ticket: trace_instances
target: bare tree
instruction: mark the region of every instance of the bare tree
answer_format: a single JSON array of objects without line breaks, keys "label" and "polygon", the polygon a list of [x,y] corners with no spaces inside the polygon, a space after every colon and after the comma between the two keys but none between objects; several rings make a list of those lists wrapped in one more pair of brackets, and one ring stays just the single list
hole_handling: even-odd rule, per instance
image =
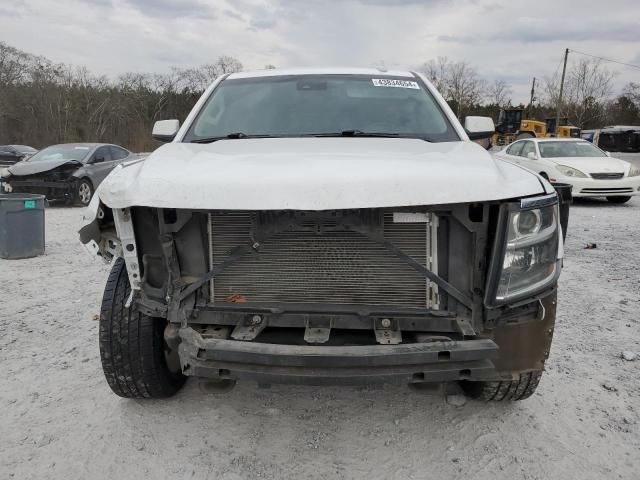
[{"label": "bare tree", "polygon": [[463,115],[473,106],[481,102],[486,83],[484,79],[480,78],[475,69],[466,62],[457,62],[449,65],[448,88],[448,94],[451,101],[454,104],[457,117],[462,120]]},{"label": "bare tree", "polygon": [[481,102],[486,83],[477,73],[474,67],[466,62],[458,62],[452,63],[445,57],[438,57],[438,59],[424,63],[420,69],[450,104],[460,119],[473,106]]},{"label": "bare tree", "polygon": [[630,82],[623,88],[623,95],[630,99],[639,109],[640,107],[640,83]]},{"label": "bare tree", "polygon": [[[605,67],[601,61],[594,59],[581,59],[571,64],[567,72],[564,89],[564,94],[561,111],[561,116],[566,116],[576,125],[582,128],[602,122],[606,115],[606,105],[613,92],[613,80],[616,74]],[[545,78],[544,85],[547,103],[555,108],[558,102],[559,84],[559,78],[557,74],[551,78]]]},{"label": "bare tree", "polygon": [[448,71],[449,67],[449,62],[447,56],[444,57],[439,57],[435,60],[430,60],[422,65],[419,70],[423,72],[438,91],[446,97],[449,73]]},{"label": "bare tree", "polygon": [[501,80],[495,80],[487,87],[486,98],[490,105],[491,104],[501,108],[511,104],[511,96],[513,92],[511,88],[505,81]]}]

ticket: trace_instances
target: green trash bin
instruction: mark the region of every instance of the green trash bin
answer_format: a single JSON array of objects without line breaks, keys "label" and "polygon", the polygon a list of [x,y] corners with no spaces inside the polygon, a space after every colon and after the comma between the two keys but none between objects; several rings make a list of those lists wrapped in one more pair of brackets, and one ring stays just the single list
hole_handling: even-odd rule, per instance
[{"label": "green trash bin", "polygon": [[45,195],[13,193],[11,194],[0,194],[0,258],[9,259],[31,258],[45,253]]}]

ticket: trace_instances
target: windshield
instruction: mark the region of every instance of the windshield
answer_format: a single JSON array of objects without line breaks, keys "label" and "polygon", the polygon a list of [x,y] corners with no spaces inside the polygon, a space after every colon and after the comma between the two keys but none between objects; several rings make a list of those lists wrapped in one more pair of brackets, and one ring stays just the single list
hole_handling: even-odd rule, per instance
[{"label": "windshield", "polygon": [[541,156],[545,158],[576,157],[604,157],[606,156],[605,152],[586,141],[580,142],[549,141],[551,142],[539,142],[538,144]]},{"label": "windshield", "polygon": [[215,90],[207,101],[183,141],[196,141],[229,136],[240,138],[247,136],[263,136],[276,137],[350,134],[348,135],[386,134],[390,136],[423,138],[430,141],[454,141],[460,139],[433,97],[417,78],[400,78],[359,75],[289,75],[225,80]]},{"label": "windshield", "polygon": [[25,161],[27,161],[31,163],[41,161],[61,160],[70,161],[74,160],[81,161],[87,156],[91,148],[90,146],[74,145],[56,145],[45,148]]}]

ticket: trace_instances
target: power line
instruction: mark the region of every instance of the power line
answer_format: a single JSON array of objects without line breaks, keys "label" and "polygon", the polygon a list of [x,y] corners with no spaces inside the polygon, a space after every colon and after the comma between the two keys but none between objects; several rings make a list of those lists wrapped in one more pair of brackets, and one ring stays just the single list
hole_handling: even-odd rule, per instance
[{"label": "power line", "polygon": [[629,67],[640,69],[640,65],[638,65],[630,64],[610,59],[594,55],[589,54],[571,49],[570,50],[571,52],[576,53],[590,57],[622,65]]}]

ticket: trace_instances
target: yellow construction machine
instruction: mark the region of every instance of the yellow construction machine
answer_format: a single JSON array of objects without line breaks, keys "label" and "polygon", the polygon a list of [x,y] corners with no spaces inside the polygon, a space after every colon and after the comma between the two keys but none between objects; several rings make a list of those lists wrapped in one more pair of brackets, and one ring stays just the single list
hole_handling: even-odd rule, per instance
[{"label": "yellow construction machine", "polygon": [[555,130],[555,118],[550,118],[542,121],[526,118],[522,119],[524,110],[520,108],[501,109],[495,129],[496,132],[492,140],[493,145],[501,146],[509,144],[517,139],[539,137],[567,137],[580,138],[580,129],[569,124],[568,119],[564,118],[560,119],[560,127],[557,136]]}]

